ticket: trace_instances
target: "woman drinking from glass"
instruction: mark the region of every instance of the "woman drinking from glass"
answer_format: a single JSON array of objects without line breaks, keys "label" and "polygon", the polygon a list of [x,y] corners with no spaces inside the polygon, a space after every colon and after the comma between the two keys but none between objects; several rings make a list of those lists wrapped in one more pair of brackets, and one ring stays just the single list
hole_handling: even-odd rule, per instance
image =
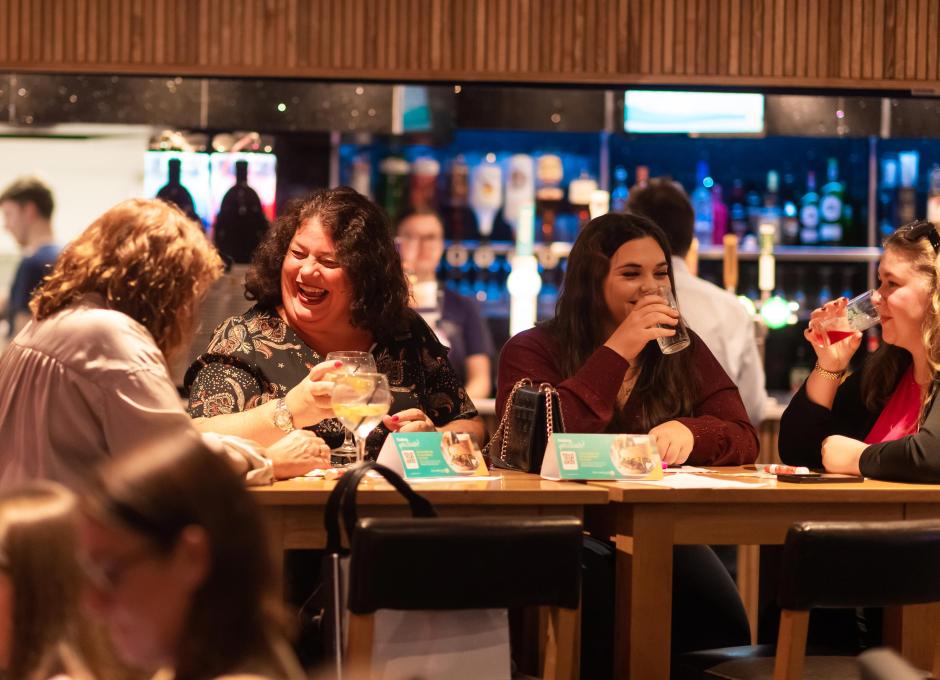
[{"label": "woman drinking from glass", "polygon": [[554,319],[512,338],[502,350],[498,374],[497,413],[502,413],[514,384],[523,377],[557,387],[566,426],[570,432],[647,433],[653,435],[664,462],[671,464],[728,465],[754,462],[758,451],[758,439],[736,388],[703,342],[690,330],[691,347],[665,355],[655,339],[671,339],[685,327],[677,312],[655,290],[661,286],[674,290],[669,247],[665,235],[652,221],[634,214],[610,214],[593,219],[579,236],[570,253],[564,286]]},{"label": "woman drinking from glass", "polygon": [[296,428],[310,427],[334,447],[343,440],[343,426],[335,420],[322,374],[311,375],[311,370],[332,352],[350,350],[371,353],[378,372],[387,375],[393,399],[389,414],[368,438],[368,452],[374,457],[388,431],[461,430],[481,438],[483,429],[472,403],[447,361],[447,352],[428,327],[408,305],[408,288],[394,244],[389,220],[378,207],[350,188],[317,191],[308,200],[294,204],[277,223],[256,253],[246,284],[247,297],[257,303],[247,311],[220,324],[205,353],[188,369],[186,384],[190,392],[189,413],[197,419],[197,425],[267,443]]},{"label": "woman drinking from glass", "polygon": [[940,483],[940,408],[936,408],[937,375],[940,370],[940,295],[937,290],[940,238],[933,223],[922,221],[904,226],[886,239],[878,271],[879,284],[871,300],[881,319],[883,344],[867,358],[862,370],[845,377],[851,359],[861,344],[862,334],[858,331],[835,343],[819,330],[819,322],[844,314],[845,299],[835,300],[814,311],[805,336],[818,357],[814,370],[791,401],[781,419],[779,442],[780,457],[788,464],[824,468],[829,471],[899,481]]}]

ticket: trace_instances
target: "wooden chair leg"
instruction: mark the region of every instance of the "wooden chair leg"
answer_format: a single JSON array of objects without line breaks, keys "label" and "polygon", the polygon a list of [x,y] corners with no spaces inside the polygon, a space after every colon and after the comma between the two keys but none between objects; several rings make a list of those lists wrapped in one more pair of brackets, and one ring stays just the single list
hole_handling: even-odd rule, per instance
[{"label": "wooden chair leg", "polygon": [[580,668],[579,641],[579,610],[552,607],[549,610],[547,640],[542,680],[577,680]]},{"label": "wooden chair leg", "polygon": [[374,614],[360,615],[349,613],[346,659],[347,671],[357,678],[371,678],[374,629]]},{"label": "wooden chair leg", "polygon": [[934,678],[940,678],[940,638],[938,638],[935,645],[934,649],[934,653],[931,671]]},{"label": "wooden chair leg", "polygon": [[801,680],[803,676],[809,615],[809,611],[782,610],[776,652],[773,680]]}]

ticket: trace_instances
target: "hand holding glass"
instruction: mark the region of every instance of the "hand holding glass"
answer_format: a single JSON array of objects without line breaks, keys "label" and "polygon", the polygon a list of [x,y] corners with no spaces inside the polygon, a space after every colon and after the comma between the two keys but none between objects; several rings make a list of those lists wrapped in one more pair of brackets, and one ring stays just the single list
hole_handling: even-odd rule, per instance
[{"label": "hand holding glass", "polygon": [[815,332],[826,337],[829,343],[833,344],[852,336],[857,331],[864,331],[872,327],[880,322],[880,317],[872,301],[873,290],[869,290],[847,302],[844,309],[844,313],[840,313],[813,320],[811,324]]},{"label": "hand holding glass", "polygon": [[360,372],[355,374],[341,375],[336,379],[331,400],[334,413],[344,426],[353,432],[357,444],[356,463],[364,461],[366,438],[388,412],[391,404],[391,392],[385,374]]},{"label": "hand holding glass", "polygon": [[[661,325],[662,328],[670,328],[675,330],[675,335],[666,337],[658,337],[657,342],[663,354],[672,354],[680,351],[688,347],[690,343],[690,338],[681,320],[675,326],[667,325]],[[678,312],[679,308],[671,287],[669,286],[659,286],[653,290],[653,293],[665,299],[668,306]]]},{"label": "hand holding glass", "polygon": [[[338,370],[328,372],[324,379],[335,382],[338,377],[345,374],[355,374],[359,372],[366,372],[373,373],[377,371],[374,359],[370,352],[358,351],[335,351],[329,353],[326,358],[327,361],[339,361],[343,364]],[[338,447],[331,451],[333,455],[346,462],[356,456],[356,449],[351,432],[347,429],[344,435],[344,442]]]}]

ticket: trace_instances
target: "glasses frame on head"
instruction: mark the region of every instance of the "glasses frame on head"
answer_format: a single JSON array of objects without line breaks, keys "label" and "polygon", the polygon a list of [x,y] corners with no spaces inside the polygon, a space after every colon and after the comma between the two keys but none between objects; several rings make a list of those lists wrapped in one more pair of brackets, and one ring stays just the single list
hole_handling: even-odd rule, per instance
[{"label": "glasses frame on head", "polygon": [[902,227],[898,229],[897,233],[908,242],[914,242],[926,236],[934,250],[935,254],[940,254],[940,237],[934,224],[926,220],[918,220]]}]

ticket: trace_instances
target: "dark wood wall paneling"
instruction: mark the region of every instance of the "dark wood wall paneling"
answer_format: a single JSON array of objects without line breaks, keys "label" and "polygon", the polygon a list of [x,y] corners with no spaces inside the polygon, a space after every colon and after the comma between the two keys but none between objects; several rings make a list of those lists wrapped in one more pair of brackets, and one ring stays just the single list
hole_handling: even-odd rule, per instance
[{"label": "dark wood wall paneling", "polygon": [[797,87],[855,87],[940,90],[940,0],[0,0],[0,69],[10,71],[44,71],[337,78],[356,79],[594,83],[757,85]]}]

